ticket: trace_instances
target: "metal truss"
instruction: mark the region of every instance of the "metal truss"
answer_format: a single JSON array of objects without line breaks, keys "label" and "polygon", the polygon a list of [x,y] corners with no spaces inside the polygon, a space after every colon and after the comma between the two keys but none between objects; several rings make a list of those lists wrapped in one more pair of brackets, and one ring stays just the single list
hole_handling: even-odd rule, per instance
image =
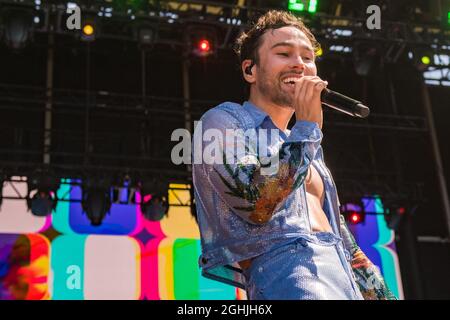
[{"label": "metal truss", "polygon": [[[112,203],[125,205],[134,204],[139,204],[134,201],[134,196],[137,189],[133,187],[128,187],[115,185],[111,185],[111,190],[116,196],[112,196]],[[192,192],[192,184],[186,184],[183,186],[178,185],[178,186],[169,185],[168,190],[168,194],[171,200],[169,203],[170,206],[179,207],[192,207],[193,204],[191,196],[187,201],[183,201],[178,195],[177,191],[185,191]],[[26,177],[7,177],[3,182],[3,186],[6,187],[10,186],[13,191],[12,195],[4,196],[0,197],[3,199],[20,200],[27,200],[27,193],[22,193],[16,188],[18,184],[26,184]],[[62,179],[61,184],[67,187],[67,191],[63,194],[60,194],[56,196],[57,201],[78,203],[82,203],[82,197],[77,197],[73,198],[69,196],[73,189],[74,188],[81,188],[81,184],[79,181],[75,180]],[[124,198],[121,196],[122,192],[126,192],[127,200],[120,200]]]},{"label": "metal truss", "polygon": [[[108,12],[106,8],[113,8],[113,3],[105,1],[91,1],[90,7],[86,6],[84,1],[70,1],[74,3],[78,3],[83,14],[95,16],[104,26],[101,32],[101,37],[107,38],[133,41],[137,40],[132,26],[145,24],[161,31],[156,43],[184,46],[183,39],[180,32],[167,32],[167,30],[183,30],[183,26],[191,24],[198,24],[214,26],[225,31],[218,48],[226,49],[232,47],[234,34],[249,27],[249,21],[255,16],[272,8],[261,7],[256,5],[251,5],[249,1],[238,1],[238,5],[225,2],[187,0],[189,1],[148,1],[146,6],[139,8],[128,7],[118,8]],[[365,19],[327,15],[322,13],[309,14],[305,13],[298,13],[312,30],[319,40],[334,41],[332,43],[366,41],[387,43],[390,50],[394,49],[398,46],[411,45],[429,45],[448,46],[450,42],[450,30],[445,30],[439,25],[429,25],[414,23],[383,21],[381,30],[368,30],[365,26]],[[65,24],[67,16],[66,9],[67,1],[48,1],[37,6],[33,0],[18,1],[8,0],[0,0],[0,6],[4,7],[13,5],[31,9],[38,15],[42,16],[42,22],[34,26],[34,32],[49,32],[72,35],[77,33],[66,29]]]}]

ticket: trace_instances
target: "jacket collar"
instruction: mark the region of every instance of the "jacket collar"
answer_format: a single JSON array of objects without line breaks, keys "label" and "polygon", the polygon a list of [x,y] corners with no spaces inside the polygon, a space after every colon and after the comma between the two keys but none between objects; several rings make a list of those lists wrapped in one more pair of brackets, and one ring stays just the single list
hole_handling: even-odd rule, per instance
[{"label": "jacket collar", "polygon": [[[242,106],[249,112],[255,123],[255,127],[257,127],[261,125],[266,118],[268,118],[272,123],[274,128],[276,128],[272,121],[267,113],[249,101],[245,101]],[[287,129],[284,133],[288,136],[290,135],[290,131],[291,130]]]},{"label": "jacket collar", "polygon": [[260,126],[264,120],[268,117],[270,118],[268,114],[261,109],[256,106],[252,103],[248,101],[245,101],[243,105],[243,106],[249,113],[253,119],[256,127]]}]

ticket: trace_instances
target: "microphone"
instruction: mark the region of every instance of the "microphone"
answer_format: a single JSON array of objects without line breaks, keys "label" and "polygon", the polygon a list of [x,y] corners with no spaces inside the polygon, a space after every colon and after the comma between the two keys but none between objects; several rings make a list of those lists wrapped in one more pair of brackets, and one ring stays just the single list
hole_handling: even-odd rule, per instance
[{"label": "microphone", "polygon": [[370,114],[370,109],[359,101],[355,100],[351,98],[326,88],[321,91],[321,100],[323,104],[329,107],[352,116],[361,118],[365,118]]}]

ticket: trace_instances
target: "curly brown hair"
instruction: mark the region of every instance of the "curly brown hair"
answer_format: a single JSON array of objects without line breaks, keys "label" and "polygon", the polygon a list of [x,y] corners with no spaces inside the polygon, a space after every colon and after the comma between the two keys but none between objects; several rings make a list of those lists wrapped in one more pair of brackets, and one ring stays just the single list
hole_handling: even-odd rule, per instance
[{"label": "curly brown hair", "polygon": [[258,18],[257,22],[246,32],[241,33],[239,37],[236,40],[234,50],[238,57],[240,65],[245,59],[250,59],[253,63],[258,64],[259,62],[258,50],[261,44],[261,38],[265,32],[271,29],[276,29],[288,26],[292,26],[297,28],[304,33],[311,43],[315,52],[316,52],[320,49],[320,45],[312,33],[304,24],[301,19],[288,12],[276,10],[271,10]]}]

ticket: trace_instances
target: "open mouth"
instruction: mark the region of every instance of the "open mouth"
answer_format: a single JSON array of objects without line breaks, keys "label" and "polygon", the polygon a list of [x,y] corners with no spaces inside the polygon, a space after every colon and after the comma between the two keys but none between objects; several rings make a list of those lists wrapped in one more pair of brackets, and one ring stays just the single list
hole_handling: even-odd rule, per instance
[{"label": "open mouth", "polygon": [[300,81],[300,78],[292,77],[288,77],[290,78],[287,78],[281,81],[283,82],[283,83],[288,85],[289,86],[294,87],[296,82]]}]

